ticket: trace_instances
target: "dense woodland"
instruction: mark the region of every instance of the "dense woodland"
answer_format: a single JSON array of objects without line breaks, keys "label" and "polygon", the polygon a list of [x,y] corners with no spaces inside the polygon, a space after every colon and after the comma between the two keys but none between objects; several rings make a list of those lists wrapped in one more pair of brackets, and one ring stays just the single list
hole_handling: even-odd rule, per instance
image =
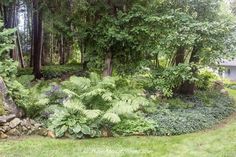
[{"label": "dense woodland", "polygon": [[[219,79],[218,75],[205,69],[211,69],[215,71],[224,70],[217,65],[225,59],[229,60],[234,58],[236,54],[236,2],[220,0],[73,0],[0,0],[0,74],[9,89],[9,93],[18,106],[24,110],[24,115],[37,119],[54,132],[57,137],[61,137],[68,133],[72,136],[78,138],[100,136],[106,129],[106,135],[115,134],[128,135],[132,134],[167,135],[189,133],[209,127],[231,114],[235,110],[231,98],[222,94],[223,87],[219,90],[213,82]],[[184,126],[188,122],[188,127]]]}]

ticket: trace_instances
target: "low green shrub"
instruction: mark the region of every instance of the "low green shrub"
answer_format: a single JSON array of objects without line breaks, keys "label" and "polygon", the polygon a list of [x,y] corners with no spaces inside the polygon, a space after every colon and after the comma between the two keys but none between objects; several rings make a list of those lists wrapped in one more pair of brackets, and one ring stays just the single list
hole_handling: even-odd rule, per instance
[{"label": "low green shrub", "polygon": [[22,84],[15,80],[16,81],[6,81],[7,86],[9,90],[9,93],[17,105],[23,109],[29,117],[34,117],[38,116],[38,115],[42,109],[44,109],[49,102],[49,100],[42,91],[47,87],[41,87],[39,82],[38,84],[37,84],[28,89],[29,88],[24,87]]},{"label": "low green shrub", "polygon": [[177,98],[165,99],[159,99],[157,102],[160,107],[172,109],[185,109],[193,107],[195,105],[192,102],[188,101],[184,101],[183,99],[176,97]]},{"label": "low green shrub", "polygon": [[230,89],[235,90],[236,90],[236,83],[228,83],[230,84],[226,84],[225,86]]},{"label": "low green shrub", "polygon": [[[82,71],[81,66],[78,64],[74,65],[59,65],[43,66],[42,69],[42,73],[44,78],[47,79],[60,78],[64,76],[65,75],[83,75],[81,76],[85,75]],[[32,68],[28,68],[30,67],[22,69],[18,69],[17,76],[28,75],[32,75]]]},{"label": "low green shrub", "polygon": [[31,83],[34,78],[34,76],[32,75],[22,75],[18,77],[15,79],[25,87],[29,87],[33,84]]},{"label": "low green shrub", "polygon": [[211,84],[212,81],[218,78],[218,76],[214,73],[208,70],[201,70],[197,76],[197,78],[196,85],[197,89],[202,90],[207,90]]},{"label": "low green shrub", "polygon": [[153,83],[151,85],[153,86],[144,89],[153,89],[154,86],[155,91],[157,91],[166,97],[172,97],[174,93],[174,90],[180,86],[183,82],[187,81],[192,82],[194,82],[198,79],[196,79],[194,74],[192,71],[192,66],[194,66],[195,65],[180,64],[179,65],[171,67],[169,67],[163,70],[157,71],[151,74],[151,78]]},{"label": "low green shrub", "polygon": [[117,124],[112,128],[112,132],[115,134],[120,135],[152,135],[156,130],[155,124],[152,121],[148,120],[147,120],[142,117],[143,118],[133,118],[127,119],[127,118],[122,120],[121,122]]}]

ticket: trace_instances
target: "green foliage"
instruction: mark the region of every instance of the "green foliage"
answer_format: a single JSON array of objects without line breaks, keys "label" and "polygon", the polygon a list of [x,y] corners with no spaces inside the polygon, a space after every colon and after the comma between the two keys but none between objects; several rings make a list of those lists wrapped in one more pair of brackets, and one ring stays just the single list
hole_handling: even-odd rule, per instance
[{"label": "green foliage", "polygon": [[0,116],[4,115],[6,112],[4,108],[3,99],[3,97],[1,93],[0,94]]},{"label": "green foliage", "polygon": [[70,137],[77,138],[92,137],[96,137],[100,135],[101,134],[98,130],[98,125],[91,120],[95,119],[98,115],[99,114],[95,111],[91,111],[84,113],[80,110],[76,110],[73,108],[68,108],[61,110],[57,110],[50,119],[49,129],[53,130],[55,133],[56,137],[62,137],[66,135]]},{"label": "green foliage", "polygon": [[40,83],[37,84],[29,89],[25,87],[20,83],[18,81],[14,80],[15,81],[7,81],[6,83],[9,90],[9,93],[17,105],[26,111],[27,116],[33,117],[38,116],[38,115],[42,109],[44,109],[47,104],[49,103],[49,99],[44,96],[46,95],[42,94],[42,90],[43,91],[45,87],[40,87]]},{"label": "green foliage", "polygon": [[32,85],[31,81],[34,80],[34,76],[32,75],[23,75],[18,77],[15,79],[25,87],[30,87]]},{"label": "green foliage", "polygon": [[154,131],[155,133],[156,128],[155,124],[152,121],[148,120],[147,120],[142,117],[143,118],[138,118],[124,119],[119,123],[112,128],[112,130],[115,134],[122,135],[149,135],[153,134]]},{"label": "green foliage", "polygon": [[[59,65],[43,66],[42,68],[42,72],[43,76],[45,79],[49,79],[58,78],[67,77],[71,75],[83,75],[81,68],[81,66],[77,64],[73,65],[72,64],[70,65]],[[29,67],[22,69],[18,69],[17,76],[27,75],[31,75],[32,73],[32,68],[27,68]]]},{"label": "green foliage", "polygon": [[217,75],[214,73],[207,70],[204,70],[200,71],[200,72],[197,77],[196,86],[198,89],[203,90],[207,90],[210,86],[212,81],[216,79],[217,79]]},{"label": "green foliage", "polygon": [[192,70],[191,66],[190,66],[186,64],[180,64],[177,66],[167,68],[163,71],[162,72],[157,74],[154,81],[155,81],[155,85],[157,90],[159,90],[164,96],[171,97],[173,94],[173,90],[179,87],[183,82],[187,81],[191,82],[195,82],[196,80],[196,79]]},{"label": "green foliage", "polygon": [[[123,118],[136,116],[136,112],[149,104],[149,103],[144,97],[140,96],[135,92],[132,93],[132,90],[127,90],[130,88],[127,86],[121,86],[121,82],[118,77],[106,77],[102,79],[95,73],[91,73],[90,78],[79,77],[73,76],[68,80],[61,83],[61,85],[53,85],[51,89],[46,94],[50,100],[49,104],[53,104],[62,105],[66,114],[65,118],[69,120],[73,118],[76,114],[77,116],[76,124],[84,125],[86,124],[91,130],[90,124],[96,123],[96,126],[105,127],[111,127],[121,122],[122,122]],[[57,121],[58,116],[53,117],[49,125],[53,131],[58,132],[61,128],[59,127],[63,127],[63,136],[67,130],[62,126],[66,125],[68,127],[67,120],[64,121],[63,125],[57,125],[52,121]],[[87,119],[84,123],[79,122],[80,116]],[[76,135],[80,133],[69,132],[70,135]],[[57,113],[52,113],[52,115],[60,115]],[[95,131],[99,131],[98,127],[96,127]],[[59,113],[62,115],[64,113]],[[122,89],[126,88],[126,90]],[[70,112],[75,111],[77,112]]]},{"label": "green foliage", "polygon": [[164,99],[157,100],[159,101],[157,102],[160,108],[161,107],[171,109],[186,109],[194,107],[194,103],[187,101],[187,102],[183,100],[182,99],[177,97],[178,98]]},{"label": "green foliage", "polygon": [[3,23],[4,22],[0,21],[0,76],[4,77],[6,80],[6,78],[14,76],[16,73],[16,71],[17,63],[13,61],[13,60],[9,58],[9,51],[15,46],[12,44],[14,37],[13,39],[13,34],[15,30],[13,29],[3,29]]},{"label": "green foliage", "polygon": [[176,135],[189,133],[194,132],[212,127],[214,124],[218,123],[223,119],[227,117],[232,114],[235,110],[234,101],[228,97],[219,94],[211,94],[212,92],[203,92],[205,96],[203,100],[198,94],[198,97],[187,98],[190,102],[194,104],[194,106],[186,109],[178,108],[160,108],[154,113],[148,116],[151,120],[155,121],[156,125],[158,125],[156,133],[158,135]]}]

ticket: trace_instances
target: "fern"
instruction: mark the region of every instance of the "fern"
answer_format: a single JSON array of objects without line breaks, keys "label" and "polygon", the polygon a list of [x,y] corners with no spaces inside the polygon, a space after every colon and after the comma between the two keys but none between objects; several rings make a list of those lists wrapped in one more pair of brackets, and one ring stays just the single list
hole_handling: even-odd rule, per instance
[{"label": "fern", "polygon": [[[91,129],[92,123],[100,126],[107,125],[115,125],[120,122],[121,122],[123,118],[133,117],[137,116],[136,112],[148,104],[148,102],[145,97],[139,96],[137,90],[122,90],[129,87],[128,86],[117,88],[116,86],[116,82],[120,82],[119,78],[113,77],[106,77],[102,79],[96,74],[92,73],[89,78],[84,78],[72,76],[69,80],[62,83],[61,90],[66,96],[63,100],[63,106],[67,112],[62,111],[63,116],[54,117],[60,120],[56,123],[62,124],[60,122],[64,119],[68,119],[65,125],[68,126],[68,129],[62,125],[55,126],[54,130],[58,131],[60,136],[65,130],[69,131],[70,130],[72,134],[76,134],[80,137],[89,133],[93,135],[95,130]],[[56,128],[62,128],[58,130]]]},{"label": "fern", "polygon": [[107,113],[106,113],[103,115],[103,119],[108,120],[110,122],[114,123],[118,123],[122,120],[120,118],[117,114],[109,112]]},{"label": "fern", "polygon": [[101,115],[103,113],[99,110],[84,110],[82,111],[85,116],[89,119],[95,119]]}]

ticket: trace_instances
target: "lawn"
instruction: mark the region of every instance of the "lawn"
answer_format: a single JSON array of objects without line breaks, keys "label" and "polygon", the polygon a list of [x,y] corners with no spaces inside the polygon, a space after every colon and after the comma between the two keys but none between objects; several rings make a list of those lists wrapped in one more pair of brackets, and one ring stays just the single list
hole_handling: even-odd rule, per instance
[{"label": "lawn", "polygon": [[[28,137],[11,140],[4,140],[0,141],[0,156],[3,157],[96,157],[94,156],[103,157],[138,157],[136,156],[145,157],[194,157],[236,157],[236,115],[234,115],[214,129],[186,135],[167,137],[128,137],[110,138],[88,139],[84,140],[54,139],[39,137]],[[230,93],[235,97],[236,95],[236,91],[230,90]]]}]

